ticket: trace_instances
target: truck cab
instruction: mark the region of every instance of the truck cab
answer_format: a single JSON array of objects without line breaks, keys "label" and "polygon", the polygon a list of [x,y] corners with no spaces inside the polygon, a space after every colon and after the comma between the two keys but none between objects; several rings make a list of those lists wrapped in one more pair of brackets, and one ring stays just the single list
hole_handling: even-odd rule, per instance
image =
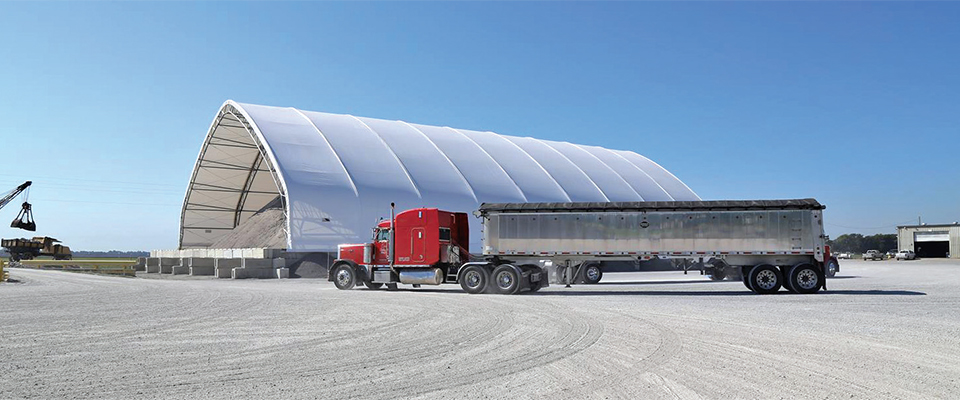
[{"label": "truck cab", "polygon": [[372,288],[378,288],[385,284],[394,286],[398,283],[419,284],[440,284],[451,280],[456,281],[456,274],[460,265],[469,259],[469,231],[467,214],[440,210],[436,208],[416,208],[399,213],[391,219],[381,220],[373,230],[370,242],[362,244],[343,244],[338,247],[338,256],[330,270],[329,279],[342,288],[348,288],[360,283]]}]

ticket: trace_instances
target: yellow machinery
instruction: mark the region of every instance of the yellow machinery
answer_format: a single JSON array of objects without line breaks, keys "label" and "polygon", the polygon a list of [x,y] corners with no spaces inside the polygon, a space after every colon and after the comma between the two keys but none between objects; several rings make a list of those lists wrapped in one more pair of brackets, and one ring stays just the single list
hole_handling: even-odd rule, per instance
[{"label": "yellow machinery", "polygon": [[50,256],[56,260],[67,260],[72,259],[72,253],[69,247],[61,244],[59,240],[49,237],[35,237],[31,239],[3,239],[0,245],[9,252],[11,261],[29,260],[41,256]]}]

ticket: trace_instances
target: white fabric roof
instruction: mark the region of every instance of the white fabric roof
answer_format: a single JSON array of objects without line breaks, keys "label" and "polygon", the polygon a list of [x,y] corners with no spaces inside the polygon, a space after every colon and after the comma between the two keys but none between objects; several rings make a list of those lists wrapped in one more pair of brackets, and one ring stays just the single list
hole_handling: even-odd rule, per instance
[{"label": "white fabric roof", "polygon": [[[226,101],[215,119],[201,149],[184,201],[181,224],[180,248],[207,247],[279,196],[285,206],[289,251],[334,251],[337,244],[367,241],[378,218],[389,216],[389,204],[395,201],[398,210],[424,206],[472,213],[482,202],[541,202],[701,200],[698,196],[676,177],[650,159],[633,152],[485,132],[256,105]],[[471,249],[479,250],[480,224],[471,218]]]}]

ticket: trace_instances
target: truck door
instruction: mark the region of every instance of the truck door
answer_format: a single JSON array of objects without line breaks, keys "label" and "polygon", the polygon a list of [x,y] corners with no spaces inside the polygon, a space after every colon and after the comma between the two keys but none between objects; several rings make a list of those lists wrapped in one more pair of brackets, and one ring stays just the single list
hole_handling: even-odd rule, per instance
[{"label": "truck door", "polygon": [[424,262],[425,258],[425,247],[424,228],[414,228],[411,232],[412,243],[411,250],[411,262]]},{"label": "truck door", "polygon": [[389,264],[389,229],[378,229],[375,238],[375,247],[374,264]]}]

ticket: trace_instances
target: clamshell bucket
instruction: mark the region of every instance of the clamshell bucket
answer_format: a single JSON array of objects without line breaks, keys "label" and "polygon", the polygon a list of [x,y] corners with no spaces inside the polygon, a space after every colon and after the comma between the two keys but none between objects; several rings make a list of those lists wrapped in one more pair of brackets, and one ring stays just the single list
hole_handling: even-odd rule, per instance
[{"label": "clamshell bucket", "polygon": [[32,207],[30,203],[24,202],[21,210],[17,217],[12,221],[10,226],[13,228],[17,228],[29,231],[36,231],[36,225],[33,219],[32,212]]}]

